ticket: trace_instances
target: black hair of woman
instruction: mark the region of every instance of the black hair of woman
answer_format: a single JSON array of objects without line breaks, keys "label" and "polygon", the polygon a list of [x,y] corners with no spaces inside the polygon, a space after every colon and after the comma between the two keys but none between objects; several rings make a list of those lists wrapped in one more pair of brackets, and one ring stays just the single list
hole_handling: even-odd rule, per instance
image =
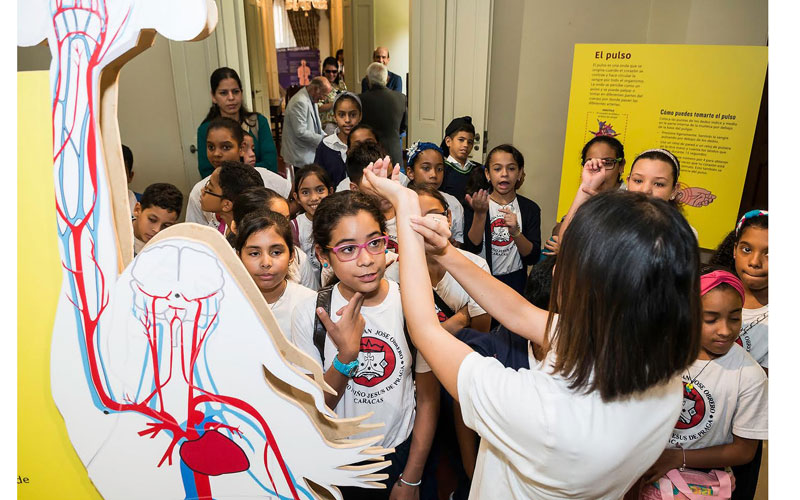
[{"label": "black hair of woman", "polygon": [[[210,79],[211,94],[214,94],[222,81],[229,78],[234,79],[238,84],[240,91],[243,87],[240,78],[236,71],[228,67],[221,67],[212,72]],[[221,115],[219,108],[216,104],[212,104],[211,108],[202,123],[209,121]],[[239,110],[239,122],[241,123],[252,114],[242,103]]]}]

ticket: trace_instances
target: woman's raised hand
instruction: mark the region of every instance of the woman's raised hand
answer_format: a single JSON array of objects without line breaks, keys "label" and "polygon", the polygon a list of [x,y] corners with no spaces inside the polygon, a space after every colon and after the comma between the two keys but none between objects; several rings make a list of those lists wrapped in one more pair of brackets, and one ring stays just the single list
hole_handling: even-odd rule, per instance
[{"label": "woman's raised hand", "polygon": [[602,160],[595,158],[590,158],[584,165],[581,176],[581,190],[591,196],[595,195],[605,179],[605,169],[602,163]]},{"label": "woman's raised hand", "polygon": [[425,247],[426,253],[434,255],[440,255],[444,254],[450,244],[449,241],[451,234],[446,218],[440,215],[432,214],[424,216],[412,216],[410,219],[411,227],[424,238]]}]

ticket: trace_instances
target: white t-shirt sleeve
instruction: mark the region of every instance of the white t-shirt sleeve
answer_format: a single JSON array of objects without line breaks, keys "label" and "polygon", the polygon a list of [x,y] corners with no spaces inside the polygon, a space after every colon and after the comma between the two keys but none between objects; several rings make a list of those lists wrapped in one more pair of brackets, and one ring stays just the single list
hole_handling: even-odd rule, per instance
[{"label": "white t-shirt sleeve", "polygon": [[[464,423],[479,434],[490,445],[498,449],[500,454],[506,457],[522,471],[532,466],[531,459],[542,464],[547,461],[549,447],[547,441],[550,431],[547,421],[547,413],[554,411],[553,407],[564,402],[544,400],[545,391],[523,378],[528,375],[535,376],[538,372],[531,370],[516,371],[505,367],[494,357],[484,357],[477,353],[471,353],[464,358],[458,371],[457,388]],[[528,432],[519,432],[522,425]],[[530,450],[542,450],[535,455]]]},{"label": "white t-shirt sleeve", "polygon": [[209,221],[205,214],[207,214],[201,210],[201,200],[202,190],[208,180],[208,176],[194,185],[188,197],[185,221],[205,225],[209,225]]},{"label": "white t-shirt sleeve", "polygon": [[448,207],[451,213],[451,227],[450,227],[453,239],[463,244],[464,222],[464,211],[463,207],[457,199],[453,195],[446,193],[440,191],[440,192],[448,203]]},{"label": "white t-shirt sleeve", "polygon": [[318,364],[322,364],[320,355],[313,341],[313,332],[315,316],[316,298],[316,293],[298,304],[292,314],[291,329],[291,341],[301,350],[312,357]]},{"label": "white t-shirt sleeve", "polygon": [[265,186],[266,187],[275,191],[283,197],[288,199],[291,189],[291,182],[282,176],[262,167],[254,167],[261,176]]},{"label": "white t-shirt sleeve", "polygon": [[742,369],[741,380],[742,387],[738,397],[735,414],[733,418],[733,434],[742,438],[764,440],[768,439],[768,379],[759,365],[753,363]]},{"label": "white t-shirt sleeve", "polygon": [[415,360],[415,364],[414,371],[417,373],[426,373],[432,371],[429,365],[422,355],[421,352],[417,351]]}]

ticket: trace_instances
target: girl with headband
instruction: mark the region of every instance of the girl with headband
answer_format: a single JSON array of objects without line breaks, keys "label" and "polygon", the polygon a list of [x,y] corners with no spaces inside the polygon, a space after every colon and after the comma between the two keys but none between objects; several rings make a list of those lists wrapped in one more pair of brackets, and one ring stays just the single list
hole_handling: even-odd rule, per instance
[{"label": "girl with headband", "polygon": [[444,198],[449,208],[451,217],[451,230],[454,240],[460,245],[463,241],[464,211],[462,205],[455,196],[440,190],[444,177],[445,168],[444,151],[438,146],[430,142],[423,142],[417,141],[407,151],[408,157],[406,173],[411,183],[418,186],[422,185],[429,186],[439,191]]},{"label": "girl with headband", "polygon": [[[752,357],[736,342],[742,321],[742,307],[745,301],[745,287],[735,275],[717,266],[705,266],[701,271],[700,286],[703,314],[700,355],[683,373],[683,406],[668,445],[658,460],[643,476],[644,485],[640,498],[662,498],[658,489],[673,487],[672,478],[688,469],[709,473],[712,482],[719,482],[719,498],[730,498],[731,483],[730,476],[721,470],[750,462],[754,458],[759,441],[768,437],[768,384],[767,377]],[[740,488],[738,475],[735,489]],[[687,476],[697,477],[690,472]]]},{"label": "girl with headband", "polygon": [[649,149],[637,155],[631,166],[631,170],[627,178],[628,191],[641,192],[668,201],[673,201],[677,192],[677,185],[680,172],[680,165],[678,159],[671,153],[664,149]]},{"label": "girl with headband", "polygon": [[[738,341],[762,367],[768,375],[768,212],[764,210],[751,210],[743,215],[734,229],[720,244],[710,262],[727,268],[738,275],[744,285],[745,299],[742,314],[742,325]],[[759,443],[755,458],[750,463],[733,468],[737,481],[736,498],[752,498],[755,492],[759,474],[763,444]]]}]

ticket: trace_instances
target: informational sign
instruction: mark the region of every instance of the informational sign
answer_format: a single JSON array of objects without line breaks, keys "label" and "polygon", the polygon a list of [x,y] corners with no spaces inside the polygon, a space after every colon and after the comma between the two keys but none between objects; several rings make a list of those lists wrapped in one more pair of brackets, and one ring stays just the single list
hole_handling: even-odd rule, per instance
[{"label": "informational sign", "polygon": [[313,77],[321,76],[319,54],[319,50],[305,47],[297,48],[285,48],[277,50],[277,62],[279,77],[279,82],[282,88],[287,88],[293,85],[299,85],[304,86],[308,84]]},{"label": "informational sign", "polygon": [[735,225],[751,150],[767,66],[767,47],[736,46],[597,44],[575,44],[558,212],[559,219],[567,212],[580,182],[582,146],[597,135],[611,135],[623,143],[627,162],[622,176],[627,179],[634,158],[639,152],[653,148],[665,148],[679,158],[681,167],[677,196],[684,214],[698,233],[701,248],[714,248]]}]

